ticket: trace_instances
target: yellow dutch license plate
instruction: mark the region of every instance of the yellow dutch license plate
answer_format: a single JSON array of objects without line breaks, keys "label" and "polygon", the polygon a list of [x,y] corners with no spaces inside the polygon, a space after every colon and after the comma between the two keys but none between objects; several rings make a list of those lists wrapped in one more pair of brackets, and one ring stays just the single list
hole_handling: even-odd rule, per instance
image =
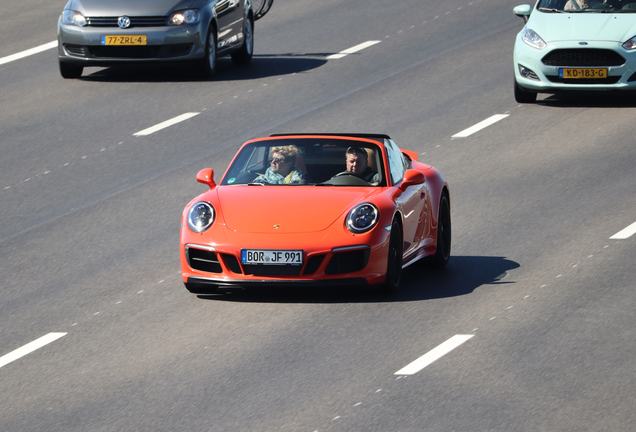
[{"label": "yellow dutch license plate", "polygon": [[590,79],[607,78],[607,68],[559,68],[559,77],[569,79]]},{"label": "yellow dutch license plate", "polygon": [[126,36],[118,35],[101,35],[101,45],[147,45],[147,35],[124,35]]}]

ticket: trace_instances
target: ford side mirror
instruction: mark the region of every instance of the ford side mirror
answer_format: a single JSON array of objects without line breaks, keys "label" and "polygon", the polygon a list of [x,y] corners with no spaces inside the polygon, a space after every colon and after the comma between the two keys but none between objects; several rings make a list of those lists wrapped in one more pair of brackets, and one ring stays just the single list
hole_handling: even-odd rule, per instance
[{"label": "ford side mirror", "polygon": [[525,23],[526,22],[527,22],[531,13],[532,8],[531,7],[531,6],[527,4],[523,4],[513,8],[513,12],[519,17],[523,18]]}]

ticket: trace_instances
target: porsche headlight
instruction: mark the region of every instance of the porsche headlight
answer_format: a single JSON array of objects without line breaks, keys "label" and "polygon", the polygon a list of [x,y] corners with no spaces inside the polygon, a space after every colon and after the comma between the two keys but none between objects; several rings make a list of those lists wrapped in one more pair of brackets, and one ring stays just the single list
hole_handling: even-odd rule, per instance
[{"label": "porsche headlight", "polygon": [[632,50],[636,49],[636,35],[629,40],[622,44],[623,48],[627,49],[628,50]]},{"label": "porsche headlight", "polygon": [[215,217],[215,211],[211,204],[204,202],[198,202],[192,206],[188,214],[187,222],[190,229],[195,232],[200,233],[208,229],[214,221]]},{"label": "porsche headlight", "polygon": [[356,206],[347,214],[346,225],[348,230],[357,234],[364,233],[372,229],[377,223],[379,219],[379,211],[376,206],[370,203],[364,203]]},{"label": "porsche headlight", "polygon": [[533,47],[539,49],[544,49],[547,45],[543,40],[537,33],[530,29],[525,27],[522,33],[522,40],[527,44]]},{"label": "porsche headlight", "polygon": [[81,27],[86,25],[86,20],[84,16],[80,13],[76,11],[72,10],[64,10],[62,16],[62,23],[66,25],[72,25]]},{"label": "porsche headlight", "polygon": [[198,23],[200,18],[199,11],[195,9],[186,10],[175,12],[169,17],[168,21],[168,25],[174,25],[191,24]]}]

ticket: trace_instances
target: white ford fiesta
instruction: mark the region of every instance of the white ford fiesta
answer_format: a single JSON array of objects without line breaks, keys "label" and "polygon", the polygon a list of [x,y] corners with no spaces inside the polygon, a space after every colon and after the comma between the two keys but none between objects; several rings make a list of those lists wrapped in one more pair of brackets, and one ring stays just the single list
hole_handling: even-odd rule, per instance
[{"label": "white ford fiesta", "polygon": [[636,0],[539,0],[534,7],[523,5],[515,7],[513,12],[527,22],[517,36],[514,49],[514,92],[516,101],[522,103],[536,102],[537,93],[557,93],[570,90],[582,91],[625,90],[636,89]]}]

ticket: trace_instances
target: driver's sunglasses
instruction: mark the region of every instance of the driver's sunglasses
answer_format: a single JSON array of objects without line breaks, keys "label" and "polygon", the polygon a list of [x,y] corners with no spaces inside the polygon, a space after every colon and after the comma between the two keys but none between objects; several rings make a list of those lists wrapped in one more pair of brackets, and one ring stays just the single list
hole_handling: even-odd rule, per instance
[{"label": "driver's sunglasses", "polygon": [[278,158],[269,158],[269,163],[284,163],[286,162],[285,158],[280,158],[276,157]]}]

